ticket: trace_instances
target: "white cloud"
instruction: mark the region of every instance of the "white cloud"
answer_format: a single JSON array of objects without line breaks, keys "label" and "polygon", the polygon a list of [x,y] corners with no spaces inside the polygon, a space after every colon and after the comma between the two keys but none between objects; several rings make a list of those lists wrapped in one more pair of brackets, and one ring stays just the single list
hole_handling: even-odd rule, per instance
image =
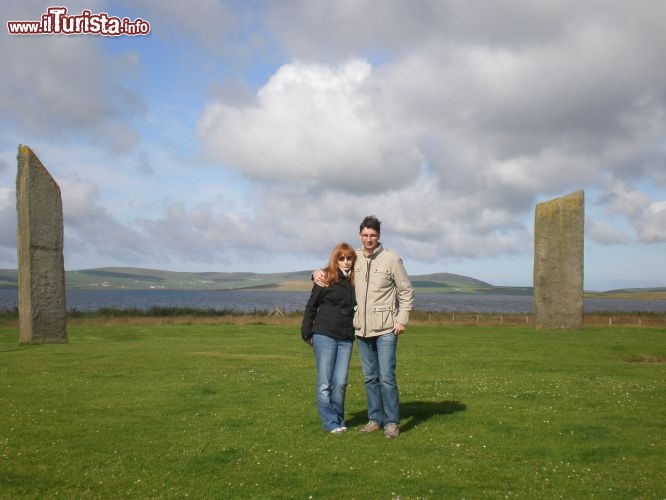
[{"label": "white cloud", "polygon": [[[642,192],[631,184],[616,181],[609,186],[606,191],[600,198],[598,205],[607,213],[614,217],[619,217],[624,223],[629,224],[633,231],[633,239],[646,243],[666,243],[666,201],[654,201],[646,193]],[[597,222],[595,226],[595,240],[601,243],[627,242],[627,238],[613,237],[612,230],[608,228],[602,231],[602,222]]]},{"label": "white cloud", "polygon": [[[244,34],[240,30],[246,23],[250,23],[252,19],[246,19],[247,14],[244,9],[233,9],[232,1],[220,0],[197,0],[195,7],[191,4],[177,0],[131,0],[126,3],[145,12],[144,20],[151,23],[151,34],[162,40],[168,41],[180,36],[195,37],[205,50],[211,50],[215,52],[227,52],[233,49],[228,41]],[[237,48],[236,53],[245,51]]]},{"label": "white cloud", "polygon": [[[11,123],[13,130],[29,138],[42,137],[57,141],[69,141],[84,138],[103,144],[106,150],[113,153],[126,152],[138,142],[137,133],[129,123],[132,117],[144,110],[142,99],[128,84],[135,76],[139,62],[136,55],[111,56],[105,49],[100,37],[88,36],[6,36],[0,37],[0,63],[3,68],[3,83],[0,87],[0,123]],[[3,12],[9,20],[39,20],[51,3],[31,1],[19,8],[18,2],[12,2],[9,9]],[[69,14],[79,14],[83,8],[94,9],[104,3],[85,3],[78,9],[79,1],[67,5]]]},{"label": "white cloud", "polygon": [[366,61],[353,60],[334,68],[322,65],[296,62],[283,66],[258,93],[256,105],[239,108],[219,102],[209,104],[201,119],[199,130],[209,158],[235,168],[252,177],[263,180],[284,179],[306,179],[337,189],[377,191],[403,184],[418,172],[420,158],[419,151],[399,125],[383,121],[381,110],[377,109],[370,83],[371,67]]},{"label": "white cloud", "polygon": [[159,255],[159,248],[155,248],[138,232],[122,223],[104,206],[99,203],[100,196],[98,187],[90,181],[82,179],[75,173],[57,181],[61,189],[63,208],[63,214],[66,238],[64,251],[66,267],[81,268],[76,262],[86,262],[93,258],[110,259],[115,262],[141,261],[143,255],[150,254]]},{"label": "white cloud", "polygon": [[[16,197],[15,190],[4,186],[0,186],[0,247],[6,247],[11,249],[16,247],[17,214],[16,209]],[[16,258],[15,254],[12,259]]]},{"label": "white cloud", "polygon": [[652,202],[643,212],[637,224],[640,238],[643,242],[650,243],[666,242],[666,201]]},{"label": "white cloud", "polygon": [[585,223],[587,236],[593,241],[602,245],[610,245],[631,243],[633,239],[630,233],[628,234],[624,225],[620,225],[620,227],[614,227],[604,221],[598,221],[594,219],[587,218]]},{"label": "white cloud", "polygon": [[266,2],[267,8],[265,22],[284,51],[300,58],[332,61],[361,53],[371,52],[380,57],[392,52],[419,45],[428,39],[432,34],[452,25],[449,6],[443,1],[415,0],[408,2],[400,0],[344,0],[332,2],[300,0],[282,0],[278,2]]}]

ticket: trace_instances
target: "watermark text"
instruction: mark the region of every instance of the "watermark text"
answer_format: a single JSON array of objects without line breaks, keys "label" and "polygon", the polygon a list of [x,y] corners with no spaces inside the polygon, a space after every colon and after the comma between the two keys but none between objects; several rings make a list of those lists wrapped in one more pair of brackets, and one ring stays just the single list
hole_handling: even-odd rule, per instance
[{"label": "watermark text", "polygon": [[8,34],[15,35],[57,35],[61,34],[72,35],[87,34],[109,36],[117,36],[126,35],[130,36],[147,35],[150,31],[150,23],[139,18],[132,21],[126,17],[122,19],[105,13],[94,14],[89,10],[84,10],[78,15],[68,15],[67,7],[49,7],[39,21],[7,21]]}]

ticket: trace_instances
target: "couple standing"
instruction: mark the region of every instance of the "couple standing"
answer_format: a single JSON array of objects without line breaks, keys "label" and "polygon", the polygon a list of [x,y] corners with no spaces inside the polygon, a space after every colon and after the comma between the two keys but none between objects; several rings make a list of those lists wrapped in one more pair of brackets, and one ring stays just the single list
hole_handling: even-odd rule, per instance
[{"label": "couple standing", "polygon": [[354,339],[358,340],[360,359],[365,381],[369,421],[360,431],[366,433],[374,432],[383,427],[385,437],[392,438],[399,436],[399,395],[395,372],[398,336],[405,331],[414,298],[413,288],[399,256],[383,247],[380,241],[381,223],[375,216],[367,216],[360,224],[361,249],[355,250],[346,243],[339,243],[332,251],[327,268],[313,272],[314,285],[305,309],[301,330],[302,339],[313,347],[317,368],[317,407],[325,430],[334,434],[345,433],[344,410],[348,371]]}]

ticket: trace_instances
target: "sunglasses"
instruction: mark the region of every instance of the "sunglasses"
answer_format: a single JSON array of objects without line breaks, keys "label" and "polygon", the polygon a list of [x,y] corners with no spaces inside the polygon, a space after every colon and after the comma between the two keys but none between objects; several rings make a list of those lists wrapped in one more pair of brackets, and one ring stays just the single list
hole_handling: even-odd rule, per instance
[{"label": "sunglasses", "polygon": [[340,261],[348,260],[349,261],[353,261],[353,256],[339,256],[337,260]]}]

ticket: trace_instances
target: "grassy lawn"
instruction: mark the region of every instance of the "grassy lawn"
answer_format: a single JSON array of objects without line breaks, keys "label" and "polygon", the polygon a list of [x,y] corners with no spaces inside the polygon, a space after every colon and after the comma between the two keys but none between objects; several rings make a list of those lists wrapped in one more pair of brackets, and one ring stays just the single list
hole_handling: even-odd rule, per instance
[{"label": "grassy lawn", "polygon": [[345,498],[349,499],[482,498],[660,498],[666,497],[666,328],[592,326],[580,332],[536,331],[529,325],[413,325],[400,341],[398,371],[401,392],[402,434],[397,440],[386,440],[381,433],[362,435],[356,431],[366,422],[364,389],[355,346],[347,400],[349,433],[335,436],[322,432],[314,401],[314,361],[295,324],[168,324],[101,322],[71,323],[68,345],[19,345],[16,326],[0,326],[0,498]]}]

